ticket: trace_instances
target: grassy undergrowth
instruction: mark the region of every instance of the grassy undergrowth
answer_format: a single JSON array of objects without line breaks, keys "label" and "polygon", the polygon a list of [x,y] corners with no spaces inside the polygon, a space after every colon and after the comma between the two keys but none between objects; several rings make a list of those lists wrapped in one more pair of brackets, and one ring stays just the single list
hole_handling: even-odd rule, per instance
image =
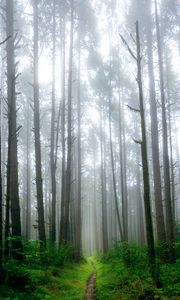
[{"label": "grassy undergrowth", "polygon": [[176,264],[166,264],[160,267],[160,277],[162,285],[162,288],[158,289],[154,286],[147,267],[146,248],[141,248],[134,245],[130,245],[125,247],[120,247],[117,249],[113,249],[103,256],[97,258],[95,262],[97,270],[96,295],[98,300],[117,300],[122,299],[126,300],[141,299],[160,299],[165,300],[172,299],[180,300],[180,259],[177,259]]},{"label": "grassy undergrowth", "polygon": [[28,244],[28,250],[26,253],[26,257],[21,264],[12,259],[5,261],[3,272],[0,272],[0,300],[44,300],[48,299],[53,300],[80,300],[84,299],[88,279],[93,270],[91,260],[93,260],[97,271],[96,288],[96,300],[126,300],[145,299],[180,300],[180,259],[178,258],[176,264],[165,264],[160,267],[160,279],[163,287],[157,289],[154,285],[148,270],[147,263],[146,248],[140,247],[133,245],[121,244],[121,245],[109,251],[104,255],[85,260],[85,259],[78,263],[74,263],[73,249],[66,246],[62,249],[62,253],[44,253],[40,257],[34,244],[32,248]]},{"label": "grassy undergrowth", "polygon": [[64,300],[83,300],[86,287],[87,281],[92,271],[92,267],[90,261],[85,261],[79,264],[73,263],[67,263],[62,267],[54,267],[50,266],[45,268],[41,266],[35,266],[31,268],[27,268],[27,266],[21,267],[22,273],[31,279],[24,288],[20,287],[21,281],[17,282],[17,279],[15,283],[19,286],[15,286],[11,281],[11,286],[5,285],[1,286],[0,295],[0,299],[7,300],[13,299],[16,300],[46,300],[44,299],[57,300],[61,299]]},{"label": "grassy undergrowth", "polygon": [[61,247],[61,252],[56,251],[52,254],[50,247],[41,254],[39,252],[39,244],[36,242],[26,243],[24,247],[24,261],[21,263],[11,259],[5,261],[3,269],[0,273],[0,300],[43,300],[47,299],[54,300],[82,300],[84,297],[88,278],[93,271],[93,269],[90,261],[83,259],[78,263],[75,262],[74,251],[71,246],[65,245]]}]

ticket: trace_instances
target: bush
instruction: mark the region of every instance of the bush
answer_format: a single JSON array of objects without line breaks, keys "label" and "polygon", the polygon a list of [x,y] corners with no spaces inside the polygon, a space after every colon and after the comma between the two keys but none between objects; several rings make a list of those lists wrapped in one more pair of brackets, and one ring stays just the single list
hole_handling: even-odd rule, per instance
[{"label": "bush", "polygon": [[5,277],[5,284],[9,286],[11,288],[15,290],[24,291],[29,292],[34,290],[35,286],[35,284],[29,272],[21,265],[19,266],[17,261],[10,259],[10,260],[6,262],[4,271]]},{"label": "bush", "polygon": [[129,244],[125,242],[122,242],[119,248],[119,254],[125,264],[128,268],[133,268],[131,269],[139,268],[140,270],[144,269],[145,271],[147,268],[147,253],[145,248],[143,247],[138,246],[134,244]]}]

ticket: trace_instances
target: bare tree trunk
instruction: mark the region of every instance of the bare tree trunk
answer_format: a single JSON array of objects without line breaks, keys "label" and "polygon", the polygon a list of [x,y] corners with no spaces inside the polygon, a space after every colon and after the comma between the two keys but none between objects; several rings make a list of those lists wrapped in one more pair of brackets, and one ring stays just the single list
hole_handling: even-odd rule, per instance
[{"label": "bare tree trunk", "polygon": [[81,255],[81,251],[82,245],[81,247],[82,241],[82,228],[81,203],[81,84],[80,86],[81,78],[81,68],[80,70],[81,62],[81,44],[80,31],[79,33],[79,46],[78,69],[78,97],[77,101],[78,121],[78,127],[77,140],[78,146],[77,144],[78,150],[78,177],[77,179],[78,183],[78,187],[77,191],[78,195],[77,194],[78,199],[77,208],[77,233],[76,231],[77,239],[77,246],[76,253],[77,259],[80,259]]},{"label": "bare tree trunk", "polygon": [[[106,185],[106,176],[105,157],[105,139],[103,138],[103,134],[102,127],[103,127],[102,123],[102,119],[103,109],[101,104],[100,106],[100,140],[101,158],[101,188],[102,214],[102,237],[103,251],[106,252],[108,248],[108,241],[107,222],[107,204]],[[104,143],[104,148],[103,146]]]},{"label": "bare tree trunk", "polygon": [[142,83],[141,60],[140,40],[139,35],[139,26],[137,21],[136,24],[136,33],[137,55],[137,65],[138,71],[137,78],[139,94],[140,111],[141,121],[141,125],[142,137],[141,146],[142,160],[143,172],[144,194],[145,220],[146,218],[146,235],[147,239],[148,255],[148,260],[149,266],[152,276],[156,283],[157,284],[159,283],[159,279],[158,277],[156,264],[155,257],[154,238],[153,234],[152,217],[151,211],[150,196],[149,175],[148,164],[147,152],[146,131],[145,118],[144,111],[144,107],[143,92]]},{"label": "bare tree trunk", "polygon": [[56,35],[55,37],[56,31],[56,24],[55,13],[56,9],[55,0],[53,0],[53,34],[52,32],[53,38],[53,46],[52,55],[53,59],[52,66],[52,95],[51,116],[51,142],[50,159],[51,179],[51,184],[52,202],[51,231],[50,239],[53,247],[56,239],[56,169],[55,148],[55,61],[56,41]]},{"label": "bare tree trunk", "polygon": [[39,38],[38,25],[38,1],[34,0],[33,4],[34,16],[34,123],[35,145],[35,158],[36,174],[36,178],[37,200],[38,220],[38,224],[39,238],[42,243],[42,246],[46,246],[46,239],[45,228],[44,215],[43,194],[42,180],[41,159],[41,152],[40,131],[40,118],[39,97],[39,92],[38,71],[38,63],[39,55],[38,42]]},{"label": "bare tree trunk", "polygon": [[71,175],[71,171],[72,163],[71,165],[72,159],[72,70],[73,50],[73,31],[74,25],[73,27],[74,19],[74,2],[75,1],[71,0],[71,21],[70,40],[69,61],[69,68],[68,89],[68,126],[67,147],[67,161],[66,174],[65,189],[65,193],[64,214],[64,218],[62,226],[62,239],[66,242],[68,241],[69,233],[69,208],[71,193],[71,181],[72,177]]},{"label": "bare tree trunk", "polygon": [[[111,92],[110,90],[109,101],[109,131],[110,149],[111,162],[112,172],[113,186],[115,202],[116,213],[117,215],[118,226],[120,234],[121,239],[124,240],[124,237],[122,227],[120,216],[118,201],[117,191],[116,182],[115,170],[114,163],[113,147],[112,142],[112,131],[111,114]],[[111,86],[109,86],[109,89],[111,89]]]},{"label": "bare tree trunk", "polygon": [[168,151],[168,135],[167,128],[166,107],[165,99],[164,84],[164,74],[163,61],[161,43],[158,12],[157,7],[157,1],[155,0],[155,6],[156,28],[157,35],[158,57],[159,65],[160,83],[161,97],[162,117],[162,121],[163,143],[163,159],[164,181],[165,194],[166,216],[166,226],[167,240],[169,248],[169,261],[171,262],[175,262],[176,258],[175,253],[174,242],[175,244],[174,227],[174,223],[172,211],[171,195],[170,180],[169,156]]},{"label": "bare tree trunk", "polygon": [[[175,183],[174,164],[173,153],[172,134],[172,123],[171,119],[172,115],[172,111],[171,106],[172,108],[172,102],[171,104],[170,99],[169,80],[168,67],[168,63],[167,52],[166,54],[166,68],[167,84],[166,82],[167,87],[167,91],[168,113],[168,117],[169,129],[168,127],[169,135],[169,142],[170,160],[170,171],[171,189],[171,198],[172,208],[172,212],[174,223],[174,231],[175,231]],[[174,236],[175,236],[175,232],[174,232]]]},{"label": "bare tree trunk", "polygon": [[2,129],[1,131],[2,114],[1,108],[2,106],[2,97],[0,100],[0,268],[2,267],[3,253],[3,205],[2,188],[2,173],[1,162],[2,164],[1,159],[2,159],[1,156],[1,145],[2,141],[1,137]]},{"label": "bare tree trunk", "polygon": [[[157,110],[156,99],[155,88],[155,84],[153,64],[153,52],[152,31],[151,8],[151,0],[150,3],[147,3],[147,35],[148,47],[147,51],[148,57],[148,62],[149,82],[150,104],[151,127],[152,152],[153,166],[154,193],[155,199],[156,218],[157,232],[157,238],[159,243],[161,244],[166,241],[166,237],[164,220],[162,200],[161,183],[160,165],[159,156],[159,144],[158,127]],[[161,259],[163,255],[161,252]]]},{"label": "bare tree trunk", "polygon": [[137,209],[138,213],[137,217],[138,239],[140,245],[144,245],[145,243],[145,228],[144,219],[143,208],[143,204],[142,202],[143,200],[141,196],[140,175],[140,158],[139,147],[136,151],[136,180],[137,198]]},{"label": "bare tree trunk", "polygon": [[124,238],[124,241],[128,241],[128,206],[127,191],[127,187],[126,168],[126,160],[125,141],[125,131],[124,127],[123,108],[121,104],[120,94],[120,90],[119,92],[119,141],[120,161],[120,168],[121,188],[122,208],[123,232]]},{"label": "bare tree trunk", "polygon": [[30,188],[31,172],[31,167],[30,148],[30,131],[29,129],[30,127],[29,112],[30,114],[29,107],[28,105],[27,114],[27,121],[26,144],[26,239],[29,240],[31,239],[31,192]]},{"label": "bare tree trunk", "polygon": [[62,93],[61,91],[62,99],[62,103],[61,124],[61,133],[62,153],[62,167],[61,174],[62,172],[61,179],[61,214],[59,240],[59,245],[60,245],[63,239],[64,222],[65,214],[65,188],[66,180],[65,176],[66,160],[65,155],[66,151],[65,132],[65,11],[64,6],[63,4],[62,11],[63,11],[62,16],[60,14],[61,21],[61,25],[60,23],[61,29],[61,41],[62,39],[61,48],[61,75],[62,81],[61,79],[62,87]]},{"label": "bare tree trunk", "polygon": [[[8,166],[7,170],[8,182],[9,187],[7,187],[7,197],[8,203],[10,200],[11,206],[12,234],[12,236],[16,238],[12,243],[12,253],[15,258],[20,259],[22,258],[22,253],[19,253],[22,251],[21,234],[20,208],[19,201],[18,178],[18,171],[17,148],[17,130],[18,132],[16,121],[16,103],[15,84],[17,76],[15,69],[15,62],[14,34],[14,4],[12,0],[6,0],[6,35],[11,37],[7,42],[7,71],[8,93],[8,148]],[[8,216],[9,212],[7,212],[7,220]],[[10,205],[7,203],[7,207]],[[6,225],[9,227],[9,224]]]}]

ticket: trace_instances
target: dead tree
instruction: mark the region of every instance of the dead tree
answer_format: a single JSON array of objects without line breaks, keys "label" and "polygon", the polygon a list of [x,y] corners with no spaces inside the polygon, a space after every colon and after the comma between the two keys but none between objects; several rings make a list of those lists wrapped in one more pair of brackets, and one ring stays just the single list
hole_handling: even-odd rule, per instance
[{"label": "dead tree", "polygon": [[[148,159],[147,152],[146,129],[145,117],[144,108],[143,89],[142,84],[141,55],[140,41],[139,30],[139,25],[137,20],[136,25],[136,56],[133,51],[129,46],[123,37],[121,36],[122,41],[124,42],[129,52],[133,58],[136,62],[137,66],[137,80],[139,95],[139,111],[141,120],[141,124],[142,140],[140,141],[134,141],[142,146],[141,147],[142,164],[143,172],[144,194],[144,206],[145,210],[146,230],[147,245],[148,257],[148,261],[149,267],[152,277],[155,281],[158,286],[159,282],[158,273],[157,271],[155,254],[154,241],[152,218],[150,198],[150,191],[149,176]],[[138,111],[136,108],[136,112]]]}]

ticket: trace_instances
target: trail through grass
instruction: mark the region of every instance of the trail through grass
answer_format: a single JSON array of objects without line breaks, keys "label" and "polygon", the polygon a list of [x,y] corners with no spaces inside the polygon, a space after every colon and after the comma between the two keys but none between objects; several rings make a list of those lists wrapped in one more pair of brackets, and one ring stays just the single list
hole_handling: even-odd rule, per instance
[{"label": "trail through grass", "polygon": [[93,268],[93,272],[89,278],[88,283],[87,281],[87,286],[85,300],[95,300],[96,298],[95,292],[96,278],[96,269],[95,264],[91,259],[91,263]]},{"label": "trail through grass", "polygon": [[0,300],[47,300],[45,299],[54,300],[80,300],[84,299],[86,291],[88,279],[93,272],[93,268],[91,263],[89,259],[78,264],[74,263],[67,263],[62,267],[48,267],[44,268],[40,266],[33,267],[28,269],[28,271],[35,284],[35,290],[27,293],[18,291],[19,290],[5,288],[0,290]]},{"label": "trail through grass", "polygon": [[[11,286],[7,283],[0,287],[0,300],[65,300],[124,300],[147,299],[166,300],[170,299],[175,300],[180,300],[180,259],[177,259],[176,264],[166,264],[160,267],[160,277],[162,284],[162,289],[157,289],[153,283],[147,267],[146,253],[145,249],[129,245],[131,246],[121,247],[118,251],[114,250],[110,251],[105,255],[96,258],[92,257],[85,260],[80,263],[68,262],[64,262],[63,266],[55,265],[57,266],[46,265],[46,266],[38,264],[34,266],[30,264],[18,267],[12,263],[8,266],[8,270],[11,270],[11,278],[13,279],[12,272],[14,269],[14,279],[16,283],[12,287],[12,281],[10,281]],[[32,281],[26,281],[23,289],[19,289],[24,278],[30,278]]]}]

